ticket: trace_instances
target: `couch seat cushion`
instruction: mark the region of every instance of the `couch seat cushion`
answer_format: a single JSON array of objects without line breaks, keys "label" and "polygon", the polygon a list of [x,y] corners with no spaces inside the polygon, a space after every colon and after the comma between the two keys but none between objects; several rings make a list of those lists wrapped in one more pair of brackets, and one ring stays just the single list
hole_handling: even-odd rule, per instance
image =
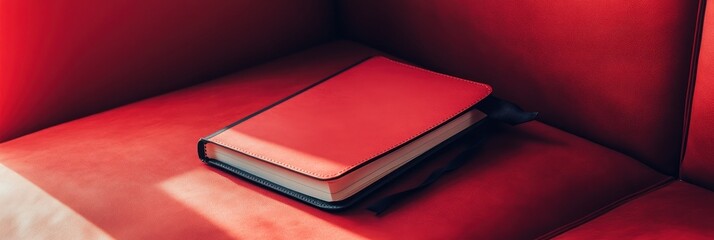
[{"label": "couch seat cushion", "polygon": [[[196,141],[218,129],[377,51],[349,42],[335,42],[280,59],[221,79],[135,103],[56,126],[0,144],[0,163],[38,187],[108,235],[117,238],[245,238],[250,239],[267,237],[293,239],[314,238],[333,239],[356,238],[384,239],[437,238],[447,239],[462,238],[534,238],[577,222],[593,212],[660,184],[668,179],[629,157],[539,122],[533,122],[517,127],[502,127],[501,134],[489,140],[484,147],[469,163],[409,201],[399,205],[384,216],[375,216],[362,206],[340,213],[323,212],[231,176],[201,163],[196,155]],[[413,185],[456,154],[469,143],[465,140],[452,145],[428,163],[376,194],[383,195]],[[21,231],[41,231],[41,225],[33,226],[33,211],[24,211],[17,216],[0,219],[1,232],[23,235]],[[6,229],[21,219],[28,228]],[[38,213],[52,208],[31,208]],[[1,198],[12,198],[14,194],[4,194]]]},{"label": "couch seat cushion", "polygon": [[557,237],[559,239],[714,239],[714,192],[682,181],[675,181],[669,185],[626,203],[608,213]]}]

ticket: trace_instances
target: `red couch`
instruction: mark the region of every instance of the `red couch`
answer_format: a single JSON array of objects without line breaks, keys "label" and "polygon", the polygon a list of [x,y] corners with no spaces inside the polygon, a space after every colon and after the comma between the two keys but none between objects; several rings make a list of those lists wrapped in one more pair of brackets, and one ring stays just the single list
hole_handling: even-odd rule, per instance
[{"label": "red couch", "polygon": [[[0,0],[0,207],[0,235],[12,238],[216,238],[420,239],[639,238],[714,238],[714,109],[714,8],[701,1],[663,0],[635,1],[415,1],[399,0],[377,1],[136,1],[65,1],[61,3]],[[455,143],[426,164],[352,210],[328,214],[203,165],[196,157],[195,143],[200,138],[365,57],[384,53],[436,71],[492,84],[496,95],[542,113],[540,121],[501,129],[467,165],[383,216],[375,216],[363,208],[381,196],[411,186],[468,145],[467,140]]]}]

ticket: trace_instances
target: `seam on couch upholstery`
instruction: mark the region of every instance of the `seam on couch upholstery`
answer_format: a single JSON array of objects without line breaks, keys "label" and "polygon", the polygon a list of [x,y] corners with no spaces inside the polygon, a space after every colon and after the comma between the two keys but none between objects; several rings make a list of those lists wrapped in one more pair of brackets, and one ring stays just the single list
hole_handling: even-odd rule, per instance
[{"label": "seam on couch upholstery", "polygon": [[689,75],[686,92],[685,93],[685,100],[683,121],[682,138],[680,150],[679,167],[677,177],[681,179],[682,173],[682,166],[686,152],[688,134],[691,115],[692,105],[694,94],[694,88],[696,83],[696,79],[698,67],[698,63],[703,29],[705,10],[706,12],[706,0],[701,0],[698,5],[697,18],[695,25],[694,37],[692,47]]},{"label": "seam on couch upholstery", "polygon": [[624,197],[590,213],[582,217],[562,226],[548,232],[535,239],[550,239],[555,237],[569,230],[573,229],[594,219],[620,206],[648,193],[652,192],[672,183],[676,181],[676,178],[669,177],[654,184],[648,187],[628,195]]}]

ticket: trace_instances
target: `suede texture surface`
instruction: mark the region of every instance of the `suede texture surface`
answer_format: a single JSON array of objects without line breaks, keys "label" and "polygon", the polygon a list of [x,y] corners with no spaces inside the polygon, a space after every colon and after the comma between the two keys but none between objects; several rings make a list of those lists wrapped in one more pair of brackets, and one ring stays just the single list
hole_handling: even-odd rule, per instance
[{"label": "suede texture surface", "polygon": [[699,1],[661,0],[633,1],[592,1],[546,0],[537,1],[501,0],[476,1],[448,0],[411,1],[406,0],[389,0],[385,1],[339,1],[340,23],[338,28],[343,35],[434,70],[461,77],[478,79],[493,86],[495,95],[515,102],[527,108],[541,111],[541,121],[625,153],[664,173],[674,175],[678,173],[685,98]]},{"label": "suede texture surface", "polygon": [[[111,237],[120,238],[275,238],[294,239],[319,238],[342,239],[415,239],[444,238],[497,239],[534,238],[669,179],[630,157],[539,122],[533,122],[516,127],[503,126],[465,166],[446,177],[429,189],[378,217],[363,208],[379,197],[413,186],[470,144],[469,137],[450,146],[431,160],[368,199],[356,208],[341,213],[328,213],[308,206],[207,166],[198,160],[196,150],[197,140],[253,112],[377,51],[349,42],[336,42],[281,59],[214,81],[131,104],[52,127],[0,144],[0,163],[47,193]],[[51,211],[44,207],[34,211]],[[42,226],[29,226],[30,230]]]},{"label": "suede texture surface", "polygon": [[201,1],[179,0],[170,2],[159,0],[125,1],[114,0],[96,1],[71,0],[59,2],[23,1],[0,1],[0,142],[63,122],[219,77],[261,62],[325,42],[333,37],[334,25],[333,2],[326,0],[290,1],[233,1],[229,0]]}]

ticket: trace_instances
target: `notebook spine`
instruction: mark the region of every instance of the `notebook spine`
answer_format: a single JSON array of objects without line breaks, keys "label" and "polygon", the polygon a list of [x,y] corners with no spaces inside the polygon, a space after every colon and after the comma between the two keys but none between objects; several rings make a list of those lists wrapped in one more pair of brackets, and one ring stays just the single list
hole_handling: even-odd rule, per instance
[{"label": "notebook spine", "polygon": [[198,141],[197,145],[198,155],[200,160],[204,163],[208,163],[209,159],[207,156],[206,151],[206,145],[208,142],[208,140],[204,138],[202,138]]}]

